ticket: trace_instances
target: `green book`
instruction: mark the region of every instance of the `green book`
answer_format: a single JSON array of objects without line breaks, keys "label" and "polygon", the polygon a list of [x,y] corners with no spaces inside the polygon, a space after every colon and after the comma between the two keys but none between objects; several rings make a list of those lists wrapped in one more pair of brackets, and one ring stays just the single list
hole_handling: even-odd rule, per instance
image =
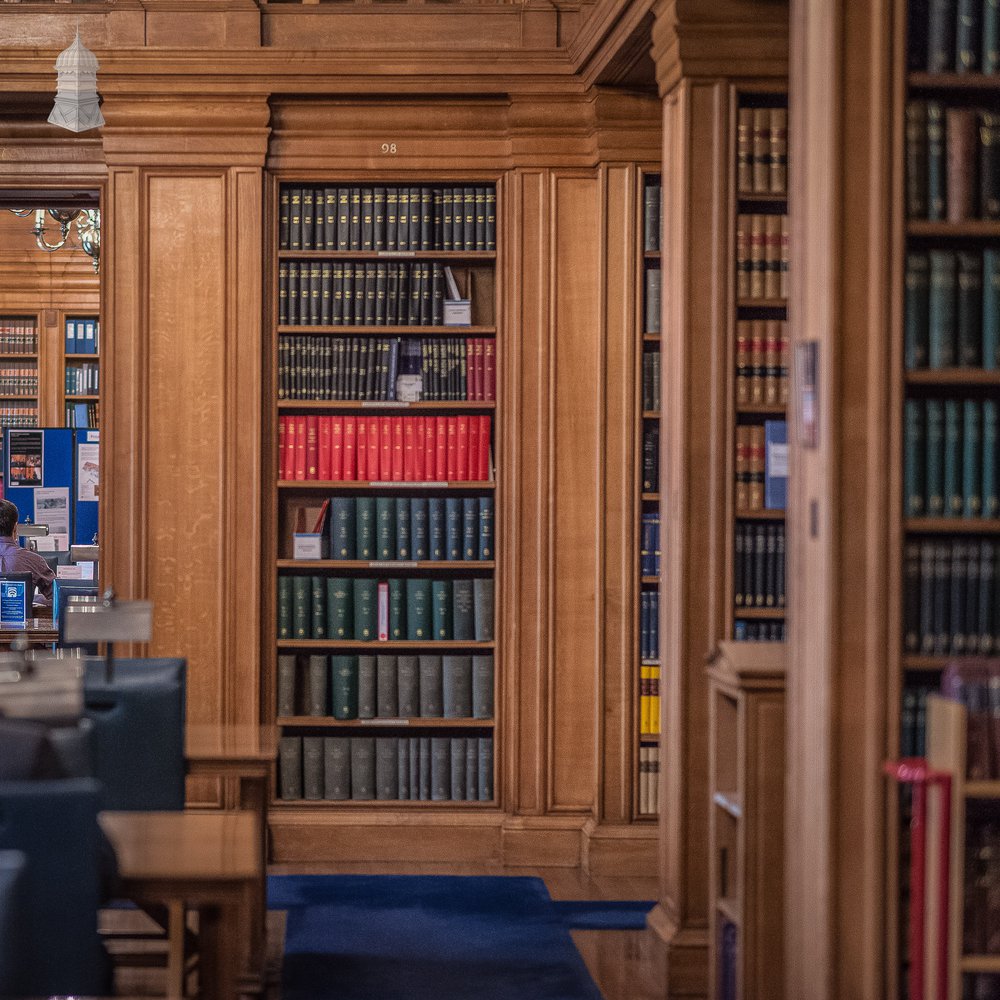
[{"label": "green book", "polygon": [[377,637],[377,590],[378,580],[361,578],[353,580],[354,610],[354,639],[361,641],[374,641]]},{"label": "green book", "polygon": [[493,497],[479,497],[479,544],[478,559],[483,560],[492,560],[494,556],[493,541],[494,528],[493,524],[494,518],[494,512]]},{"label": "green book", "polygon": [[962,471],[963,515],[968,518],[978,518],[982,516],[982,419],[982,410],[978,400],[966,399],[963,404],[962,451]]},{"label": "green book", "polygon": [[958,365],[975,367],[981,364],[983,307],[982,300],[982,260],[980,254],[973,252],[957,252],[957,295],[956,361]]},{"label": "green book", "polygon": [[356,557],[360,560],[374,560],[376,556],[376,537],[375,533],[376,521],[375,496],[358,496],[356,500]]},{"label": "green book", "polygon": [[904,338],[905,365],[908,370],[926,367],[928,363],[928,332],[929,264],[927,254],[922,252],[907,253],[905,279],[905,303]]},{"label": "green book", "polygon": [[352,581],[348,578],[332,577],[327,579],[327,625],[329,638],[336,640],[351,640],[354,636],[353,595]]},{"label": "green book", "polygon": [[479,544],[479,500],[475,497],[463,498],[463,560],[476,560],[478,556]]},{"label": "green book", "polygon": [[1000,0],[984,0],[983,9],[982,54],[982,73],[987,74],[995,74],[1000,72]]},{"label": "green book", "polygon": [[358,657],[347,655],[333,655],[330,659],[332,705],[334,718],[342,720],[354,719],[358,717]]},{"label": "green book", "polygon": [[293,603],[292,590],[292,578],[288,576],[279,576],[277,588],[277,626],[279,639],[292,639],[292,607]]},{"label": "green book", "polygon": [[924,408],[921,400],[909,399],[905,401],[904,422],[904,500],[906,517],[920,517],[926,513],[926,477],[925,461],[927,450],[924,422]]},{"label": "green book", "polygon": [[962,483],[962,415],[960,401],[948,398],[944,403],[944,482],[945,516],[958,517],[962,515],[963,508]]},{"label": "green book", "polygon": [[393,641],[404,641],[406,638],[404,581],[399,578],[389,578],[388,583],[389,621],[389,638]]},{"label": "green book", "polygon": [[314,575],[311,579],[311,631],[313,639],[324,639],[328,637],[327,628],[327,589],[325,577]]},{"label": "green book", "polygon": [[395,500],[395,557],[400,560],[410,560],[414,558],[412,553],[411,540],[410,498],[398,496]]},{"label": "green book", "polygon": [[954,252],[943,250],[930,250],[929,255],[930,285],[928,313],[929,319],[929,364],[931,368],[952,367],[955,363],[955,334],[957,299],[957,262]]},{"label": "green book", "polygon": [[942,401],[937,399],[928,399],[926,403],[926,428],[927,456],[925,465],[926,475],[926,511],[929,516],[943,516],[944,512],[944,407]]},{"label": "green book", "polygon": [[395,498],[387,496],[377,496],[376,501],[376,522],[377,526],[376,543],[376,558],[380,560],[391,560],[395,559],[396,543],[396,505]]},{"label": "green book", "polygon": [[299,640],[311,638],[312,616],[312,598],[311,577],[298,575],[292,577],[292,612],[293,638]]},{"label": "green book", "polygon": [[446,559],[445,522],[445,502],[443,497],[430,497],[428,502],[429,548],[430,552],[429,559],[436,561],[442,561]]},{"label": "green book", "polygon": [[330,550],[332,559],[351,560],[356,559],[356,505],[354,497],[340,496],[334,496],[331,503],[330,529],[331,539]]},{"label": "green book", "polygon": [[998,491],[997,477],[998,457],[997,452],[1000,439],[1000,426],[998,426],[998,404],[996,400],[986,398],[982,405],[982,439],[983,447],[981,464],[982,470],[982,516],[989,518],[1000,518],[1000,491]]},{"label": "green book", "polygon": [[415,497],[410,500],[411,553],[411,558],[418,561],[429,559],[428,508],[427,497]]},{"label": "green book", "polygon": [[472,579],[456,579],[453,584],[453,628],[452,635],[455,640],[468,641],[474,640],[474,622],[473,599],[474,589]]},{"label": "green book", "polygon": [[418,640],[428,640],[432,639],[431,624],[431,581],[426,579],[412,578],[406,580],[406,607],[407,639],[411,641]]},{"label": "green book", "polygon": [[946,166],[945,143],[945,118],[943,105],[937,101],[927,101],[928,172],[928,219],[932,221],[944,221],[946,212]]},{"label": "green book", "polygon": [[445,499],[446,535],[446,557],[449,561],[462,559],[463,546],[462,541],[462,502],[460,498],[449,497]]},{"label": "green book", "polygon": [[432,585],[432,617],[433,639],[438,640],[448,640],[452,638],[452,586],[450,580],[433,580]]},{"label": "green book", "polygon": [[982,367],[995,371],[1000,365],[1000,249],[987,249],[983,251],[982,304]]}]

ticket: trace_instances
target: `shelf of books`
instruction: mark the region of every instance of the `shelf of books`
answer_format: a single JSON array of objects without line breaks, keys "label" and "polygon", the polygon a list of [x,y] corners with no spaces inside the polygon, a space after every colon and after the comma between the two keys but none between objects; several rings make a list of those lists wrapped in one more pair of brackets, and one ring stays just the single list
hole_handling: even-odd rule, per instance
[{"label": "shelf of books", "polygon": [[[895,68],[894,93],[900,124],[895,133],[893,370],[894,520],[891,578],[894,594],[886,756],[921,756],[926,751],[927,695],[940,687],[942,671],[950,659],[992,656],[1000,646],[1000,625],[995,587],[1000,553],[1000,495],[997,482],[1000,369],[1000,74],[1000,21],[995,3],[933,4],[899,3],[895,29],[902,43]],[[890,988],[907,997],[907,925],[910,809],[907,790],[890,789],[889,879],[891,884],[888,935]],[[984,976],[977,983],[970,967],[965,996],[996,996],[998,981]],[[949,997],[963,996],[956,979]]]},{"label": "shelf of books", "polygon": [[496,184],[485,179],[412,182],[296,179],[277,184],[273,335],[274,397],[270,403],[275,445],[272,539],[273,642],[265,659],[265,710],[281,729],[275,806],[484,808],[497,805],[495,714],[498,666],[495,442],[498,418],[498,329],[496,309]]},{"label": "shelf of books", "polygon": [[661,374],[660,365],[661,271],[660,246],[662,227],[660,174],[641,173],[642,211],[641,230],[643,237],[640,273],[640,340],[638,352],[639,410],[637,417],[641,446],[641,480],[639,492],[640,524],[640,561],[636,568],[639,599],[639,642],[636,679],[639,693],[638,746],[637,816],[656,817],[659,811],[658,797],[660,762],[660,683],[659,634],[660,512],[659,455]]},{"label": "shelf of books", "polygon": [[[37,315],[0,315],[0,442],[4,428],[37,427],[39,423],[39,350],[38,319]],[[0,447],[0,484],[3,478],[2,467],[2,447]]]},{"label": "shelf of books", "polygon": [[99,428],[100,323],[97,315],[65,315],[63,322],[64,348],[64,402],[65,426],[72,428]]}]

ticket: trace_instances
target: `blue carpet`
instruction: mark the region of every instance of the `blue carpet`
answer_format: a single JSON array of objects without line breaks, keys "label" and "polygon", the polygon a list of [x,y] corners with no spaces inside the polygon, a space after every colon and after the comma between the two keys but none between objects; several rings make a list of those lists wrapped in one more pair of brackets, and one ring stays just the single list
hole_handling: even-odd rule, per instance
[{"label": "blue carpet", "polygon": [[268,878],[268,908],[287,910],[282,1000],[533,1000],[602,1000],[541,879],[521,877],[411,876],[272,876]]},{"label": "blue carpet", "polygon": [[569,929],[604,930],[641,930],[645,928],[647,914],[655,904],[655,900],[608,901],[600,900],[560,900],[551,902],[554,908]]}]

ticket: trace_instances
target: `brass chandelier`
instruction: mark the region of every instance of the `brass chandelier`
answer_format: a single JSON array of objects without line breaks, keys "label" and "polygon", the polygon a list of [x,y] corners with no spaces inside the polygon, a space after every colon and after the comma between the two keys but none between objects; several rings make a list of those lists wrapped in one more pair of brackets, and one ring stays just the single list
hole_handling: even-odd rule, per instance
[{"label": "brass chandelier", "polygon": [[32,230],[39,248],[50,253],[67,246],[82,250],[92,258],[94,271],[99,273],[100,251],[100,209],[9,209],[14,215],[23,218],[34,213],[35,224]]}]

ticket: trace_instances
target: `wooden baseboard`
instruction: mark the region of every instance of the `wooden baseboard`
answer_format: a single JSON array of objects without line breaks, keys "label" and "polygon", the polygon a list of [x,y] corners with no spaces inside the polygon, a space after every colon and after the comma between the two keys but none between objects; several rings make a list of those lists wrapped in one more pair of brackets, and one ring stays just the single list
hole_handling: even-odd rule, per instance
[{"label": "wooden baseboard", "polygon": [[705,998],[708,994],[708,930],[703,927],[684,928],[667,911],[661,901],[650,913],[646,923],[650,931],[662,944],[666,958],[667,986],[665,997],[669,1000],[687,1000],[691,998]]},{"label": "wooden baseboard", "polygon": [[656,876],[658,868],[658,833],[656,825],[601,825],[590,823],[585,826],[583,841],[584,848],[583,867],[591,875],[642,877]]}]

